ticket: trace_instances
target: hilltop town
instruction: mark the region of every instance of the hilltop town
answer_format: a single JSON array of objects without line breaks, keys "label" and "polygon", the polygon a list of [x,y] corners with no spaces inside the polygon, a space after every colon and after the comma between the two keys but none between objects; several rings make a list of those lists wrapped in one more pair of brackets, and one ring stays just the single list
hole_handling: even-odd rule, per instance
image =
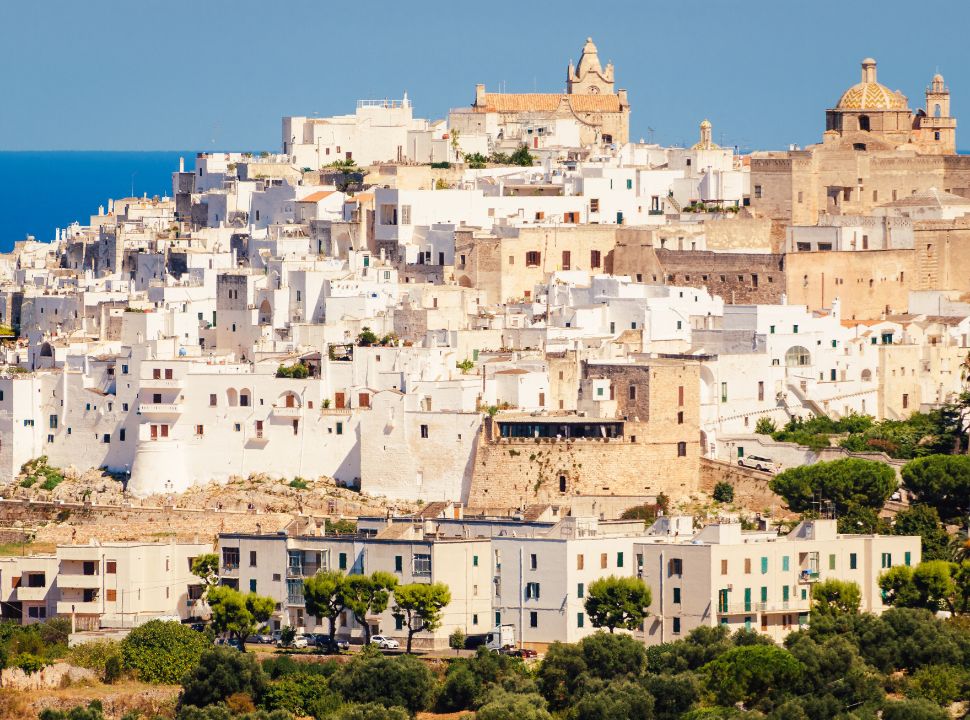
[{"label": "hilltop town", "polygon": [[[640,618],[619,626],[642,646],[666,646],[695,632],[751,633],[777,643],[815,621],[819,585],[856,587],[856,611],[878,614],[901,602],[900,578],[924,562],[953,561],[953,596],[924,598],[924,607],[957,615],[968,611],[967,476],[945,464],[966,459],[970,325],[970,156],[959,155],[949,89],[940,73],[929,78],[919,105],[878,81],[876,60],[863,59],[859,83],[831,80],[832,107],[818,109],[819,143],[745,154],[717,143],[711,121],[696,117],[697,142],[671,148],[629,137],[635,102],[618,83],[623,74],[587,39],[560,92],[514,94],[467,87],[467,104],[436,120],[424,119],[409,98],[359,101],[351,114],[328,117],[284,116],[275,152],[201,152],[173,169],[170,195],[112,198],[50,239],[26,238],[0,258],[0,616],[26,626],[65,617],[78,643],[160,620],[208,623],[221,588],[273,599],[260,623],[274,642],[293,634],[332,649],[336,642],[447,652],[456,632],[520,654],[591,638],[605,624],[590,611],[589,589],[602,579],[635,578],[650,589]],[[322,617],[314,579],[333,571],[344,577],[390,575],[398,586],[446,587],[449,599],[439,621],[412,622],[398,601]],[[215,558],[207,576],[197,560]]]}]

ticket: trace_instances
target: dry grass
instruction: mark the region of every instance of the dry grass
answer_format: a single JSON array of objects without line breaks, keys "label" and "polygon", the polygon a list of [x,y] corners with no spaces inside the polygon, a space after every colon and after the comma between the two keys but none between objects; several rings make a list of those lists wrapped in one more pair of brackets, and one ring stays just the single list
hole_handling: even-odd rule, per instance
[{"label": "dry grass", "polygon": [[16,556],[27,555],[50,554],[54,553],[56,549],[56,544],[49,542],[28,542],[26,543],[4,543],[0,544],[0,556]]},{"label": "dry grass", "polygon": [[[167,718],[173,717],[176,701],[180,690],[180,686],[156,685],[127,680],[109,685],[98,683],[80,683],[65,688],[36,692],[8,691],[9,695],[0,695],[0,720],[35,720],[40,711],[47,708],[67,710],[80,705],[86,705],[93,700],[101,701],[106,719],[118,720],[128,712],[137,711],[144,717],[161,716]],[[28,714],[23,714],[25,706]]]}]

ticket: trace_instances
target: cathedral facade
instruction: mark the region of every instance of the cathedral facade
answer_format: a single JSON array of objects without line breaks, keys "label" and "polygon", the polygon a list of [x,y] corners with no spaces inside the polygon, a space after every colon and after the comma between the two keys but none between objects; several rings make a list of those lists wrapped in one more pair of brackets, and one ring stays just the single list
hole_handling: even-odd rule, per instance
[{"label": "cathedral facade", "polygon": [[[494,130],[499,139],[520,138],[522,128],[554,126],[559,122],[574,123],[578,129],[578,142],[584,146],[601,143],[622,145],[629,141],[629,119],[630,107],[625,89],[615,90],[614,69],[612,63],[601,66],[596,46],[588,37],[576,66],[570,61],[567,68],[565,93],[501,93],[487,92],[483,83],[476,86],[475,101],[471,107],[472,113],[490,116],[482,125]],[[534,144],[523,138],[532,147],[539,147],[539,137],[534,138]]]}]

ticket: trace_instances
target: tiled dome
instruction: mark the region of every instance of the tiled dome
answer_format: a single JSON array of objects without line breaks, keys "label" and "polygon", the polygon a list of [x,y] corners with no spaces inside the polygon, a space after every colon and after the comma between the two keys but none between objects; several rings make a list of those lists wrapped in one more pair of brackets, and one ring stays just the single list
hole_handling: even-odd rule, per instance
[{"label": "tiled dome", "polygon": [[846,90],[837,104],[836,108],[846,110],[907,110],[907,100],[901,93],[893,91],[876,81],[876,61],[871,58],[865,58],[862,62],[862,77],[860,82]]}]

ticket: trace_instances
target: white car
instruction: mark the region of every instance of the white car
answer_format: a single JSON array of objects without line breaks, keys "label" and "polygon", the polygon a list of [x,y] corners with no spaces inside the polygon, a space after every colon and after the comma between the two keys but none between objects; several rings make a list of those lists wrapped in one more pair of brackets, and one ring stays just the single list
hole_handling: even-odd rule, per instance
[{"label": "white car", "polygon": [[293,638],[291,645],[293,648],[302,649],[308,647],[308,641],[306,637],[301,635],[299,635]]},{"label": "white car", "polygon": [[381,635],[375,635],[371,637],[371,643],[378,645],[379,648],[384,649],[400,649],[400,644],[397,640]]},{"label": "white car", "polygon": [[755,455],[749,455],[738,459],[738,465],[742,467],[746,467],[764,472],[773,473],[777,473],[781,468],[780,464],[766,457]]}]

